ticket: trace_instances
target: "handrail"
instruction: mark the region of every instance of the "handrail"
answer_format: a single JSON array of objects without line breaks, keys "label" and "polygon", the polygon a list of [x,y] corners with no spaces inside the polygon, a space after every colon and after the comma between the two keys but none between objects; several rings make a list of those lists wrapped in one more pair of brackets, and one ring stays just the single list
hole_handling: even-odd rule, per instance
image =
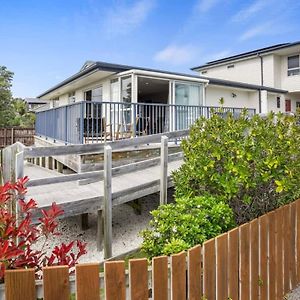
[{"label": "handrail", "polygon": [[128,139],[112,141],[101,144],[94,144],[72,145],[51,146],[45,147],[25,147],[24,152],[24,158],[30,158],[41,157],[54,156],[76,154],[83,154],[104,153],[104,147],[107,145],[111,146],[113,150],[121,149],[125,147],[136,146],[144,144],[160,142],[161,136],[166,136],[170,139],[178,139],[188,135],[189,130],[179,130],[179,131],[160,133],[158,134],[142,136]]}]

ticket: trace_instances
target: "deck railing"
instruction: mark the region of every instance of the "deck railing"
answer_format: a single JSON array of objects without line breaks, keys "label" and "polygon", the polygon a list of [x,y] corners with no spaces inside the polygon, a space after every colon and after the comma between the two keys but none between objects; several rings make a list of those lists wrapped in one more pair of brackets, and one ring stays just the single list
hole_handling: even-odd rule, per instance
[{"label": "deck railing", "polygon": [[[209,118],[213,113],[226,114],[230,112],[235,116],[241,115],[243,108],[221,107],[164,104],[152,103],[103,102],[91,102],[83,101],[63,106],[62,106],[36,113],[36,134],[42,136],[56,140],[74,144],[95,143],[122,139],[145,135],[162,133],[188,129],[199,117],[203,116]],[[255,114],[255,109],[248,109],[250,115]]]}]

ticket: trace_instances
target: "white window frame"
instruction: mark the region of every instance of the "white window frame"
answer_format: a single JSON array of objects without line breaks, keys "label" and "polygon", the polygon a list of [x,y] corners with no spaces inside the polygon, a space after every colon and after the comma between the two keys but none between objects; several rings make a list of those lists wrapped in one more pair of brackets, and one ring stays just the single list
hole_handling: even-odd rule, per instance
[{"label": "white window frame", "polygon": [[[300,59],[300,55],[294,54],[296,55],[291,55],[287,57],[287,76],[295,76],[300,75]],[[299,66],[299,67],[293,68],[289,68],[288,66],[288,62],[289,58],[293,57],[297,56],[298,56]],[[290,71],[298,71],[298,74],[289,74]]]}]

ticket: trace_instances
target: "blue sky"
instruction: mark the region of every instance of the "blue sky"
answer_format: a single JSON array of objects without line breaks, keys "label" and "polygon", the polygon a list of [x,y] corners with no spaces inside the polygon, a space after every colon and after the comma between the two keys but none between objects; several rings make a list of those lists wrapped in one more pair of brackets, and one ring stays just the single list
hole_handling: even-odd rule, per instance
[{"label": "blue sky", "polygon": [[23,97],[33,97],[78,71],[86,60],[94,60],[149,67],[190,73],[189,68],[211,60],[278,43],[300,41],[300,20],[298,16],[300,1],[296,0],[175,0],[110,0],[0,0],[0,65],[5,65],[15,73],[13,87],[14,96]]}]

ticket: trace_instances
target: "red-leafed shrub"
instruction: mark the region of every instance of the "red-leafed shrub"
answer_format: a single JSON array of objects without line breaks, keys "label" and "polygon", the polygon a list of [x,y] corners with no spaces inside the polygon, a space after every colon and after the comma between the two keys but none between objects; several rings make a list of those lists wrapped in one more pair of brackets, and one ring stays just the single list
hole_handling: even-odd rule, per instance
[{"label": "red-leafed shrub", "polygon": [[[64,265],[68,265],[72,273],[73,268],[80,257],[86,253],[86,244],[79,241],[73,241],[67,245],[63,243],[59,246],[55,246],[50,256],[48,256],[43,248],[37,250],[33,247],[36,242],[43,239],[45,245],[50,236],[61,234],[57,230],[57,218],[63,214],[63,210],[54,202],[49,210],[45,210],[41,209],[42,217],[39,218],[39,224],[33,224],[32,219],[32,215],[38,207],[35,199],[25,200],[27,190],[25,186],[28,181],[28,177],[24,177],[14,184],[8,183],[0,187],[0,281],[4,281],[4,273],[6,269],[31,268],[35,268],[37,275],[43,266]],[[12,207],[14,198],[18,199],[20,214],[17,219],[15,214],[11,213],[9,208]]]}]

